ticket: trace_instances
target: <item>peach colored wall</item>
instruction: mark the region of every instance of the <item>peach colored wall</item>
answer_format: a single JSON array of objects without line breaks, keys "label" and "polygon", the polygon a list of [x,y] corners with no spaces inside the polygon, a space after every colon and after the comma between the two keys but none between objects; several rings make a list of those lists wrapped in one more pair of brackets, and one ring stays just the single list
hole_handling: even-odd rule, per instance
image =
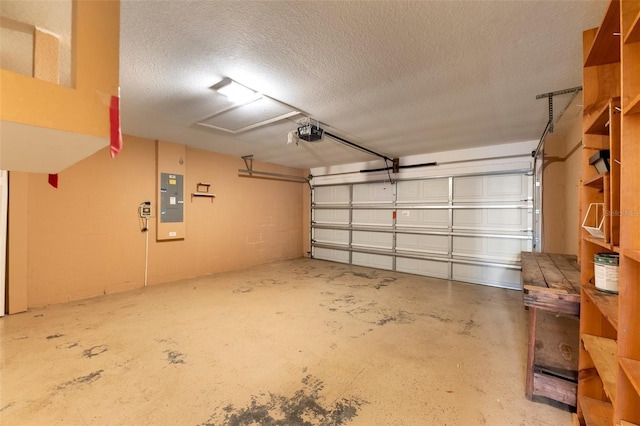
[{"label": "peach colored wall", "polygon": [[9,172],[9,178],[7,244],[6,282],[11,283],[7,289],[6,306],[9,314],[26,311],[27,307],[28,246],[26,237],[28,226],[28,188],[29,174],[20,172]]},{"label": "peach colored wall", "polygon": [[[48,185],[46,174],[28,174],[27,260],[28,274],[27,295],[29,308],[136,288],[143,286],[145,234],[140,231],[137,209],[140,202],[152,200],[156,211],[156,141],[125,136],[123,151],[114,159],[109,158],[108,147],[60,173],[60,187],[56,190]],[[237,169],[244,168],[243,159],[186,147],[185,196],[186,239],[176,241],[155,241],[155,220],[150,220],[148,283],[152,285],[179,279],[247,267],[253,265],[303,256],[308,249],[308,213],[306,213],[309,189],[306,184],[238,176]],[[306,176],[307,171],[254,162],[254,169]],[[195,191],[197,182],[209,182],[216,199],[195,198],[192,202],[189,194]]]},{"label": "peach colored wall", "polygon": [[578,196],[579,183],[581,175],[581,148],[575,149],[581,140],[582,133],[581,97],[574,100],[558,123],[556,132],[549,135],[545,142],[545,158],[546,162],[543,179],[543,251],[551,253],[563,253],[577,255],[578,230],[579,226],[578,209],[579,205]]}]

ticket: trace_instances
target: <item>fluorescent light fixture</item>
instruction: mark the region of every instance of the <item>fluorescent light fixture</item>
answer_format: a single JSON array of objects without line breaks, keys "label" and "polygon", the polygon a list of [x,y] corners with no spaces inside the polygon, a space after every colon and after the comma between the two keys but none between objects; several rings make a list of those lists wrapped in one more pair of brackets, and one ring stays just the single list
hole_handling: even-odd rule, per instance
[{"label": "fluorescent light fixture", "polygon": [[227,97],[230,102],[237,104],[245,104],[263,97],[258,93],[228,78],[226,78],[214,86],[213,87],[217,92]]}]

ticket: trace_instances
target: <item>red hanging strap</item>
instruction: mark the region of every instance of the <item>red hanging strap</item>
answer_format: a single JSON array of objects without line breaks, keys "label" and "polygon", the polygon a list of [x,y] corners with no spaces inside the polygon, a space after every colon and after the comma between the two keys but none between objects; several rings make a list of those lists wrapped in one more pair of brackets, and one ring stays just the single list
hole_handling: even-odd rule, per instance
[{"label": "red hanging strap", "polygon": [[49,174],[48,177],[48,182],[52,187],[57,188],[58,188],[58,174]]},{"label": "red hanging strap", "polygon": [[112,158],[116,156],[122,148],[123,144],[120,121],[120,100],[118,96],[111,96],[110,109],[110,154]]}]

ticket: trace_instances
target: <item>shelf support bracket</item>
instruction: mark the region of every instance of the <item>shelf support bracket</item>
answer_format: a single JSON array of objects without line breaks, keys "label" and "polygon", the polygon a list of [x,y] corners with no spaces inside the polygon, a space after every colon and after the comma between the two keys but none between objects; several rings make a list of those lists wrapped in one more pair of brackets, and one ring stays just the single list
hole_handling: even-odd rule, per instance
[{"label": "shelf support bracket", "polygon": [[242,159],[244,160],[247,170],[246,170],[250,176],[253,172],[253,155],[244,155],[246,156],[242,156]]}]

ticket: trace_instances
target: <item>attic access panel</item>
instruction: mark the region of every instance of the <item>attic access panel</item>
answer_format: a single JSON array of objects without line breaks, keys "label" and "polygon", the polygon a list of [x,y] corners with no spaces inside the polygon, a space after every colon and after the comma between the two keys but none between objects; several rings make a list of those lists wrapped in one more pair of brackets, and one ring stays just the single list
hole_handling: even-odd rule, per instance
[{"label": "attic access panel", "polygon": [[244,105],[230,107],[214,114],[203,120],[196,123],[196,125],[201,127],[220,130],[234,134],[240,133],[295,116],[300,114],[300,112],[287,105],[270,98],[263,97]]}]

